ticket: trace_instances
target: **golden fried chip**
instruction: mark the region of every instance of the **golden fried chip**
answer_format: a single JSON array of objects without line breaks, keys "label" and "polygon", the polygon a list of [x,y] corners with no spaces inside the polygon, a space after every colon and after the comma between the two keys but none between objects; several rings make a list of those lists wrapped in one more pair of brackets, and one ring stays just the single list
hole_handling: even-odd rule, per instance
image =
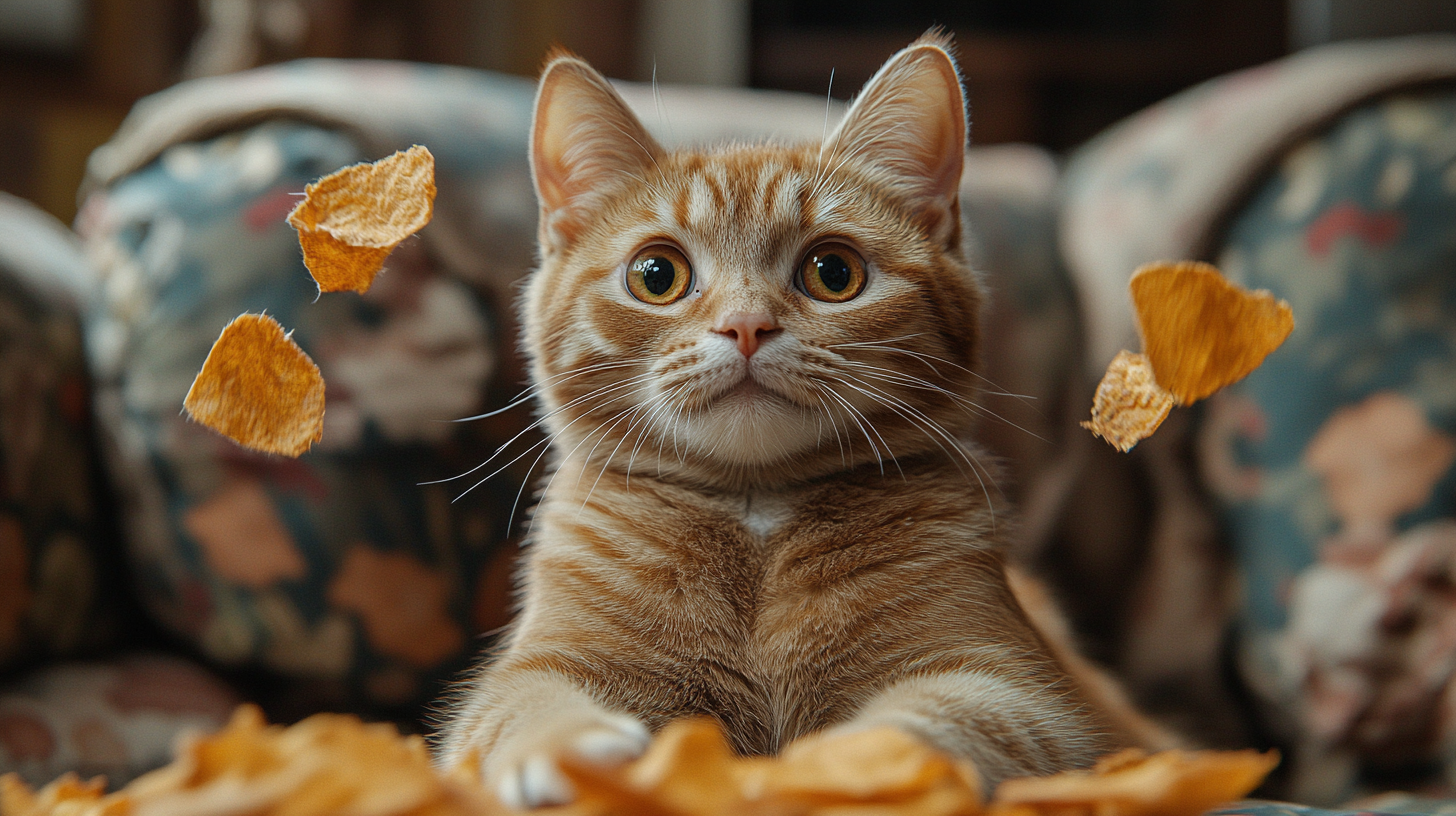
[{"label": "golden fried chip", "polygon": [[38,791],[34,791],[15,773],[0,774],[0,816],[46,816],[50,814],[79,813],[94,806],[104,798],[105,778],[96,777],[84,782],[74,773],[67,773],[56,779]]},{"label": "golden fried chip", "polygon": [[1165,751],[1148,756],[1132,749],[1107,758],[1090,771],[1067,772],[1045,777],[1007,780],[997,788],[988,816],[1029,816],[1035,814],[1074,816],[1196,816],[1217,805],[1244,797],[1261,783],[1279,761],[1277,752],[1237,751]]},{"label": "golden fried chip", "polygon": [[565,768],[577,789],[578,801],[563,812],[576,816],[618,814],[672,814],[676,816],[725,816],[752,813],[811,816],[815,814],[894,813],[903,816],[951,816],[976,812],[980,797],[976,771],[949,759],[914,738],[893,729],[815,736],[790,744],[779,758],[736,757],[715,721],[699,719],[676,722],[664,728],[642,759],[617,771],[570,765]]},{"label": "golden fried chip", "polygon": [[1294,325],[1291,307],[1264,290],[1250,292],[1226,280],[1217,268],[1203,262],[1148,264],[1135,272],[1129,283],[1145,350],[1160,385],[1174,395],[1180,405],[1189,405],[1248,375],[1290,335]]},{"label": "golden fried chip", "polygon": [[419,737],[402,737],[392,725],[363,723],[353,716],[324,714],[311,717],[291,727],[267,726],[255,706],[241,706],[221,733],[188,741],[172,764],[139,778],[119,792],[102,798],[99,785],[93,791],[47,796],[65,777],[35,796],[26,789],[16,794],[12,783],[3,783],[3,816],[126,816],[131,813],[176,816],[338,816],[490,816],[506,812],[477,786],[437,774]]},{"label": "golden fried chip", "polygon": [[[1189,816],[1248,793],[1272,767],[1277,758],[1252,752],[1168,752],[1147,756],[1135,751],[1112,756],[1092,770],[1002,783],[992,804],[982,806],[976,771],[948,758],[907,734],[891,729],[817,735],[790,744],[778,758],[737,756],[714,720],[700,719],[673,723],[662,730],[642,759],[617,768],[565,765],[578,795],[574,804],[546,811],[555,816],[912,816]],[[316,715],[288,728],[267,725],[256,706],[241,706],[221,733],[186,741],[173,764],[139,778],[117,793],[103,796],[99,780],[88,784],[67,775],[37,794],[13,775],[0,778],[0,816],[457,816],[500,816],[509,812],[484,791],[473,758],[466,769],[441,772],[432,767],[420,737],[402,737],[392,725],[366,724],[349,715]]]},{"label": "golden fried chip", "polygon": [[1123,350],[1111,362],[1095,393],[1091,420],[1080,424],[1125,453],[1143,439],[1151,435],[1167,416],[1175,401],[1173,395],[1161,388],[1154,379],[1152,366],[1145,355],[1133,353]]},{"label": "golden fried chip", "polygon": [[577,801],[561,812],[574,816],[628,816],[725,816],[737,812],[743,800],[740,790],[744,764],[755,762],[736,757],[717,724],[705,718],[690,718],[671,723],[660,732],[640,759],[624,767],[605,769],[592,766],[567,763],[563,768],[577,790]]},{"label": "golden fried chip", "polygon": [[631,766],[627,778],[631,787],[666,805],[669,810],[703,813],[728,812],[739,798],[738,783],[742,775],[741,760],[736,757],[719,727],[709,719],[690,719],[669,724],[653,742],[644,756]]},{"label": "golden fried chip", "polygon": [[288,221],[298,232],[305,264],[322,292],[349,290],[366,292],[387,256],[399,243],[423,227],[431,220],[435,193],[433,156],[425,147],[417,145],[370,164],[360,164],[339,170],[306,187],[305,197],[288,216]]},{"label": "golden fried chip", "polygon": [[325,386],[317,366],[290,338],[275,320],[265,315],[243,314],[229,323],[211,349],[183,404],[192,419],[251,449],[296,458],[322,437]]},{"label": "golden fried chip", "polygon": [[981,799],[979,776],[972,768],[955,763],[919,740],[898,729],[887,727],[839,734],[816,735],[796,741],[785,748],[778,761],[766,764],[763,785],[765,793],[774,797],[803,798],[822,802],[910,801],[943,788],[960,792],[961,805],[973,808]]},{"label": "golden fried chip", "polygon": [[1249,292],[1226,280],[1215,266],[1198,262],[1147,264],[1135,272],[1129,284],[1137,314],[1145,354],[1121,351],[1108,367],[1094,398],[1091,421],[1081,424],[1124,452],[1154,432],[1174,405],[1189,405],[1250,374],[1293,330],[1293,314],[1288,304],[1263,290]]}]

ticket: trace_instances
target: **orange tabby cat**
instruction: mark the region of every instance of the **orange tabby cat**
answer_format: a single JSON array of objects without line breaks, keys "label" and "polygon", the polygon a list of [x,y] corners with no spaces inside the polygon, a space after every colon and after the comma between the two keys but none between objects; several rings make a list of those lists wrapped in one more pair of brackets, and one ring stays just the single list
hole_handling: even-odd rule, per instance
[{"label": "orange tabby cat", "polygon": [[569,801],[574,794],[555,761],[622,762],[641,753],[652,731],[675,717],[712,715],[742,753],[772,753],[789,740],[820,729],[894,726],[975,764],[989,787],[1002,778],[1085,765],[1116,742],[1025,617],[1008,587],[982,467],[959,439],[971,418],[981,290],[962,257],[958,194],[966,133],[961,85],[943,39],[928,35],[894,57],[875,75],[825,144],[668,151],[659,146],[600,75],[578,59],[558,56],[543,72],[530,153],[541,207],[541,262],[524,300],[526,343],[552,440],[555,469],[534,516],[523,574],[523,607],[503,650],[464,692],[442,735],[439,756],[447,765],[478,749],[486,777],[510,805],[535,806]]}]

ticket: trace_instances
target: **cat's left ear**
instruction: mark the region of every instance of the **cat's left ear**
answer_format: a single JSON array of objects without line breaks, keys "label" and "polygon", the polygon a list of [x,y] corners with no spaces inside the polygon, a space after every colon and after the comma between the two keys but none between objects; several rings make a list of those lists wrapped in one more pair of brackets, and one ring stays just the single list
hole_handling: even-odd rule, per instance
[{"label": "cat's left ear", "polygon": [[868,82],[824,148],[826,157],[869,165],[883,181],[906,194],[925,211],[955,213],[967,135],[964,97],[958,71],[949,51],[949,36],[930,32],[889,59]]}]

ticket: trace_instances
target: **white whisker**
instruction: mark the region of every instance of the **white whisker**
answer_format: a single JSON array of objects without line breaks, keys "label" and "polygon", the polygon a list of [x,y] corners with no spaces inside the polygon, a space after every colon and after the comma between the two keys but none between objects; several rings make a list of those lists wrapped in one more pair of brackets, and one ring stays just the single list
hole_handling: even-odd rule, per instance
[{"label": "white whisker", "polygon": [[462,478],[482,469],[524,435],[535,429],[555,416],[600,394],[612,392],[630,387],[651,376],[647,373],[601,387],[573,400],[538,418],[501,445],[483,461],[467,471],[448,478],[418,483],[422,485],[440,484]]},{"label": "white whisker", "polygon": [[1049,441],[1043,437],[972,400],[967,399],[944,388],[924,380],[892,370],[853,361],[846,361],[851,367],[874,370],[862,372],[862,376],[886,382],[941,394],[955,402],[962,411],[974,417],[983,417],[999,421],[1043,442]]},{"label": "white whisker", "polygon": [[[567,408],[607,389],[603,387],[583,396],[540,418],[529,426],[518,433],[500,447],[489,457],[485,461],[464,473],[449,479],[427,482],[421,484],[437,484],[463,477],[480,469],[490,462],[516,440],[533,429]],[[529,446],[526,450],[514,457],[489,475],[479,480],[454,498],[451,503],[457,501],[525,456],[534,448],[543,442],[552,443],[554,439],[586,415],[589,411],[570,421],[558,431]],[[633,381],[649,375],[645,374],[617,385],[624,387],[632,385]],[[611,390],[618,390],[614,386]]]},{"label": "white whisker", "polygon": [[878,402],[908,420],[941,448],[954,463],[954,458],[951,453],[936,437],[938,436],[953,447],[970,468],[980,486],[987,504],[993,531],[996,523],[994,504],[987,485],[981,474],[984,468],[966,450],[962,442],[944,429],[941,425],[912,406],[867,384],[867,388],[862,388],[841,379],[840,383]]},{"label": "white whisker", "polygon": [[[844,397],[820,382],[822,389],[847,409],[850,413],[850,417],[860,428],[876,457],[881,474],[884,475],[884,459],[881,455],[879,448],[871,437],[865,423],[869,423],[869,427],[874,430],[876,436],[884,446],[885,451],[899,469],[899,465],[888,445],[878,431],[868,419]],[[904,477],[903,469],[901,471],[902,480]]]},{"label": "white whisker", "polygon": [[530,401],[540,394],[544,387],[558,380],[562,382],[596,371],[633,366],[635,361],[602,363],[567,371],[547,378],[538,383],[534,383],[519,393],[506,405],[488,412],[472,416],[448,420],[450,422],[467,422],[497,416]]}]

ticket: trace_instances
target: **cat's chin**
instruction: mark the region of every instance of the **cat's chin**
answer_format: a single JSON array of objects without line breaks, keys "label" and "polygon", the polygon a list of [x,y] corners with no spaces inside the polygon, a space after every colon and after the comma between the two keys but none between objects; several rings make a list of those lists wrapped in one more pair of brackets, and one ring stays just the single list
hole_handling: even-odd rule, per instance
[{"label": "cat's chin", "polygon": [[810,411],[766,389],[749,379],[742,383],[717,398],[709,406],[677,420],[676,435],[693,453],[735,466],[763,466],[790,459],[819,444],[825,424]]}]

